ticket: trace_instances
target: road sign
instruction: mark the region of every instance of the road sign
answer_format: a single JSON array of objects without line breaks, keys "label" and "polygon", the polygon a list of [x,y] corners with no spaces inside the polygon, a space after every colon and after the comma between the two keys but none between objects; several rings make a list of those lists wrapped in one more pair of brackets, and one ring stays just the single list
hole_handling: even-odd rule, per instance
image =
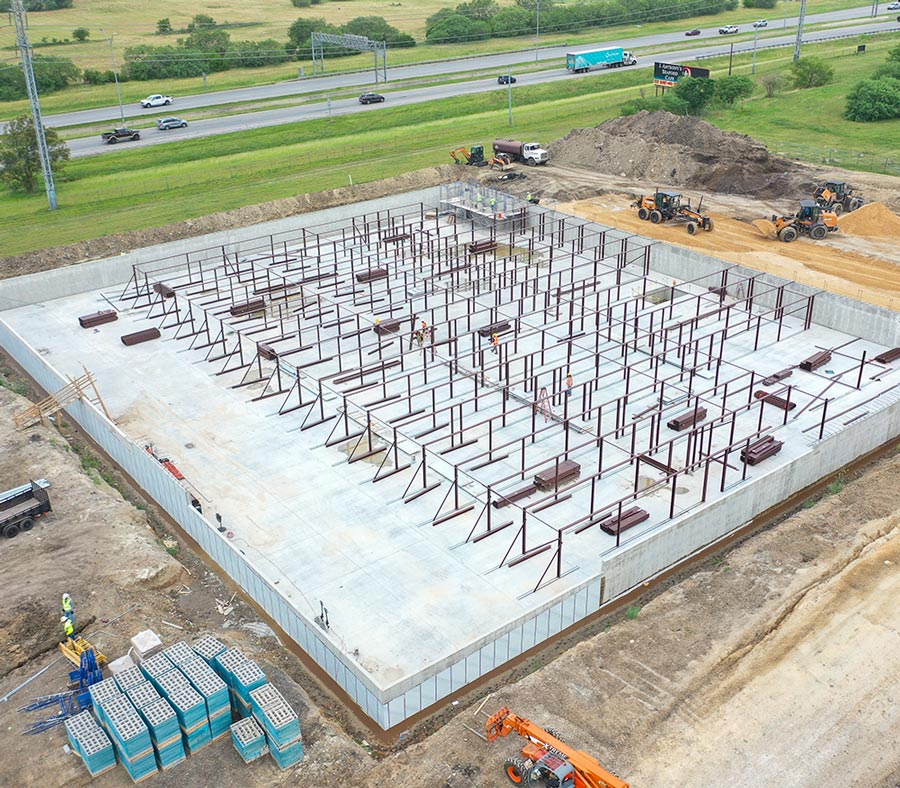
[{"label": "road sign", "polygon": [[682,76],[686,77],[703,78],[709,78],[710,74],[709,69],[675,64],[656,62],[654,65],[654,84],[658,86],[667,87],[674,87]]}]

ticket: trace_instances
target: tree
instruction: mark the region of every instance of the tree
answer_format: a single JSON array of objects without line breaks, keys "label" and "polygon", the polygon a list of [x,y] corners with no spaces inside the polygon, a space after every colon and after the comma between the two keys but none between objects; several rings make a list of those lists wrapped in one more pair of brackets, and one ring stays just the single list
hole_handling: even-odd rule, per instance
[{"label": "tree", "polygon": [[35,81],[39,92],[48,92],[62,89],[71,83],[79,81],[81,77],[81,73],[77,66],[69,59],[54,56],[34,55],[33,61]]},{"label": "tree", "polygon": [[[0,177],[14,191],[34,192],[38,185],[41,166],[34,124],[31,115],[22,115],[8,122],[5,133],[0,138],[0,165],[2,169]],[[54,129],[45,129],[46,142],[49,149],[52,171],[56,174],[61,172],[64,162],[68,160],[70,154],[67,146]]]},{"label": "tree", "polygon": [[490,22],[495,15],[500,11],[499,7],[495,0],[470,0],[472,1],[458,5],[455,12],[471,19]]},{"label": "tree", "polygon": [[771,9],[775,8],[777,4],[777,0],[743,0],[743,6],[746,8],[752,8]]},{"label": "tree", "polygon": [[887,60],[889,62],[900,62],[900,43],[892,48],[888,51]]},{"label": "tree", "polygon": [[384,18],[376,16],[368,16],[354,18],[341,27],[342,33],[364,36],[374,41],[384,41],[392,47],[405,47],[416,46],[413,37],[400,31],[389,24]]},{"label": "tree", "polygon": [[695,115],[700,115],[714,96],[716,88],[714,80],[706,78],[686,78],[678,81],[674,93],[677,98],[684,102],[688,114]]},{"label": "tree", "polygon": [[488,39],[491,35],[491,26],[486,22],[473,20],[459,14],[453,14],[427,31],[426,38],[431,43],[443,43],[466,42]]},{"label": "tree", "polygon": [[890,60],[881,65],[873,75],[872,79],[888,78],[900,80],[900,61],[894,61]]},{"label": "tree", "polygon": [[156,30],[157,34],[162,35],[169,34],[173,32],[173,28],[169,18],[162,18],[157,21],[156,26]]},{"label": "tree", "polygon": [[759,81],[765,91],[767,98],[771,98],[784,87],[784,81],[781,75],[777,74],[766,74],[761,77]]},{"label": "tree", "polygon": [[196,14],[187,26],[187,31],[192,32],[198,30],[214,28],[216,24],[215,20],[210,16],[205,14]]},{"label": "tree", "polygon": [[817,57],[811,56],[801,58],[791,64],[792,78],[794,86],[801,89],[818,87],[831,83],[834,78],[834,70],[827,62]]},{"label": "tree", "polygon": [[299,18],[292,24],[288,30],[288,37],[290,41],[297,49],[298,57],[305,58],[311,57],[311,33],[318,31],[322,31],[330,27],[325,20],[320,18],[312,19]]},{"label": "tree", "polygon": [[492,33],[496,37],[509,37],[529,34],[535,29],[534,18],[533,14],[524,9],[515,7],[508,7],[499,11],[491,20]]},{"label": "tree", "polygon": [[90,31],[86,28],[82,27],[78,27],[72,31],[72,35],[73,39],[79,42],[83,42],[89,39]]},{"label": "tree", "polygon": [[848,94],[845,112],[845,117],[852,121],[867,122],[890,119],[900,118],[900,81],[887,77],[865,80],[857,84]]},{"label": "tree", "polygon": [[748,76],[742,75],[734,75],[722,77],[714,81],[716,99],[726,106],[733,106],[737,101],[747,99],[753,94],[754,88],[754,83]]},{"label": "tree", "polygon": [[0,68],[0,101],[10,101],[20,99],[27,96],[27,92],[25,76],[21,68],[12,67]]}]

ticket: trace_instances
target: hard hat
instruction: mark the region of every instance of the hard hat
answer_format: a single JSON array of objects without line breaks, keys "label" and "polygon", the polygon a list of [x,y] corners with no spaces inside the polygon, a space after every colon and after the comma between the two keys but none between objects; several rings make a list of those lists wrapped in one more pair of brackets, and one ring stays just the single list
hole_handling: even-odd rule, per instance
[{"label": "hard hat", "polygon": [[66,616],[62,616],[60,620],[60,623],[64,623],[68,621],[69,620]]},{"label": "hard hat", "polygon": [[68,593],[64,593],[62,596],[63,599],[69,599],[71,598],[69,594]]}]

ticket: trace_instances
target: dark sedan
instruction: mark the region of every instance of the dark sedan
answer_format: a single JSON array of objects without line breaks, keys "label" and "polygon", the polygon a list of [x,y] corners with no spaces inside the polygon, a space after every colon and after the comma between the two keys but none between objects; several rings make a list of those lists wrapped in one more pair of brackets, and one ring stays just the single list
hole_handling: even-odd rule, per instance
[{"label": "dark sedan", "polygon": [[157,120],[157,126],[158,130],[167,130],[175,128],[187,128],[187,122],[179,118],[173,117],[168,117]]},{"label": "dark sedan", "polygon": [[685,36],[697,36],[701,34],[701,33],[700,29],[693,29],[685,32]]},{"label": "dark sedan", "polygon": [[518,80],[514,77],[509,75],[500,75],[497,79],[498,84],[504,85],[511,84],[515,84]]},{"label": "dark sedan", "polygon": [[363,104],[380,103],[385,101],[385,97],[382,95],[374,93],[365,93],[359,97],[359,103]]}]

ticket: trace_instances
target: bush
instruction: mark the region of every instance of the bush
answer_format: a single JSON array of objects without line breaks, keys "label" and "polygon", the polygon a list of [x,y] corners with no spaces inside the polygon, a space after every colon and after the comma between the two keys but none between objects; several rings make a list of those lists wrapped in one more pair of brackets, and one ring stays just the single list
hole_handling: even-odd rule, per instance
[{"label": "bush", "polygon": [[293,7],[304,8],[310,7],[312,3],[311,0],[291,0]]},{"label": "bush", "polygon": [[94,85],[107,84],[115,81],[115,76],[113,70],[108,70],[84,69],[82,76],[83,80],[86,84]]},{"label": "bush", "polygon": [[874,79],[887,78],[898,80],[900,80],[900,61],[891,61],[889,60],[877,69],[872,78]]},{"label": "bush", "polygon": [[775,8],[777,4],[777,0],[743,0],[743,6],[746,8],[750,8],[771,9]]},{"label": "bush", "polygon": [[39,92],[48,92],[63,89],[69,84],[80,80],[81,76],[80,69],[69,59],[58,57],[39,55],[34,55],[33,60],[35,81]]},{"label": "bush", "polygon": [[429,29],[425,35],[429,43],[449,43],[466,42],[489,39],[491,35],[491,28],[489,24],[483,21],[473,20],[460,14],[453,14]]},{"label": "bush", "polygon": [[803,57],[791,64],[793,85],[798,88],[805,89],[823,86],[833,81],[834,77],[834,70],[827,62],[819,57]]},{"label": "bush", "polygon": [[348,22],[340,28],[342,33],[364,36],[374,41],[384,41],[391,47],[411,47],[416,45],[413,37],[400,31],[389,24],[384,18],[376,16],[368,16],[366,17],[358,17]]},{"label": "bush", "polygon": [[700,115],[715,95],[716,89],[716,84],[715,80],[704,78],[695,78],[691,77],[679,80],[673,94],[684,103],[688,114],[695,115]]},{"label": "bush", "polygon": [[754,83],[748,76],[742,75],[734,75],[722,77],[714,81],[715,87],[715,98],[722,104],[728,106],[733,106],[737,101],[749,98],[753,93],[754,87]]},{"label": "bush", "polygon": [[759,81],[766,93],[766,97],[771,98],[783,88],[784,82],[783,78],[778,74],[767,74],[762,76]]},{"label": "bush", "polygon": [[888,77],[864,80],[857,84],[848,94],[845,112],[845,117],[851,121],[866,122],[900,118],[900,80]]},{"label": "bush", "polygon": [[27,97],[27,90],[25,77],[21,68],[15,67],[10,67],[6,68],[0,68],[0,101],[12,101]]},{"label": "bush", "polygon": [[88,29],[83,27],[78,27],[72,31],[72,38],[79,42],[83,42],[88,40],[90,34]]},{"label": "bush", "polygon": [[162,18],[157,21],[156,26],[156,32],[161,35],[173,33],[173,29],[169,18]]},{"label": "bush", "polygon": [[510,37],[530,34],[535,28],[533,15],[523,8],[509,7],[501,10],[492,18],[491,23],[492,32],[494,37]]}]

